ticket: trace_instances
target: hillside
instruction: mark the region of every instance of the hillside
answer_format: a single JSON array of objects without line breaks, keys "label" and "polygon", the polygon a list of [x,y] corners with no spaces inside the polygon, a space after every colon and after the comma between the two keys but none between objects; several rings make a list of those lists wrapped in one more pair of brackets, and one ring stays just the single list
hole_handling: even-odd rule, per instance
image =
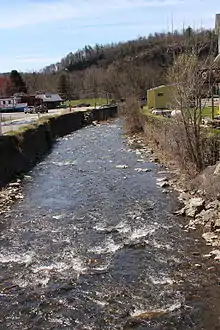
[{"label": "hillside", "polygon": [[[212,30],[206,30],[194,31],[190,27],[182,32],[176,31],[172,33],[158,33],[126,42],[114,44],[102,45],[96,45],[92,47],[88,45],[74,53],[70,53],[58,63],[50,65],[44,68],[40,74],[37,73],[26,75],[26,80],[30,90],[37,89],[46,89],[52,91],[58,91],[62,89],[68,97],[75,98],[101,96],[106,93],[110,93],[115,97],[120,97],[127,93],[135,91],[141,95],[145,94],[146,89],[166,82],[166,72],[168,67],[172,64],[174,56],[180,53],[195,50],[200,57],[217,54],[217,37]],[[63,86],[59,86],[61,78]],[[60,78],[61,75],[66,77]]]}]

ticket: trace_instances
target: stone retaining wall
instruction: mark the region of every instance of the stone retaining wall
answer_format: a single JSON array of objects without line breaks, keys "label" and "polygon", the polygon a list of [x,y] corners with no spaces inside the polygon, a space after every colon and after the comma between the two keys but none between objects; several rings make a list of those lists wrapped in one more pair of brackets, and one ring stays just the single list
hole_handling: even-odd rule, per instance
[{"label": "stone retaining wall", "polygon": [[14,135],[8,135],[0,136],[0,187],[2,187],[17,176],[28,171],[49,152],[53,144],[57,137],[61,137],[92,123],[92,121],[100,121],[117,116],[117,106],[112,106],[108,108],[96,109],[86,112],[75,112],[62,115],[57,117],[47,118],[45,116],[45,122],[39,124],[35,127],[28,129]]}]

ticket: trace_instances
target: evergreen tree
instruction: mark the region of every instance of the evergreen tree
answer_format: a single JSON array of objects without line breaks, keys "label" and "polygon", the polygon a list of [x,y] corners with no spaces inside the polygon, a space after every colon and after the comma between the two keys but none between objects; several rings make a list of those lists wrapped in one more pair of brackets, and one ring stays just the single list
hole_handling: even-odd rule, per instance
[{"label": "evergreen tree", "polygon": [[58,84],[58,92],[60,95],[62,99],[67,100],[69,96],[69,89],[67,76],[64,74],[62,74],[59,79]]},{"label": "evergreen tree", "polygon": [[12,86],[12,92],[13,94],[18,93],[27,93],[27,88],[25,83],[22,77],[18,71],[16,70],[12,70],[10,74],[10,78]]}]

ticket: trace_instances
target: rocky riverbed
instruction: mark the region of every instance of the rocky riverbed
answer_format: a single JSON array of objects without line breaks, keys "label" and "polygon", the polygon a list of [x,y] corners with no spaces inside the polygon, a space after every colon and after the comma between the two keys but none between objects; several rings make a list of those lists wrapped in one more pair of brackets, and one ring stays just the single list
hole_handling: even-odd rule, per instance
[{"label": "rocky riverbed", "polygon": [[[205,183],[210,180],[209,185],[215,182],[215,185],[220,184],[220,162],[214,166],[210,166],[208,170],[198,176],[198,181],[200,180],[202,186],[197,189],[183,189],[184,185],[181,179],[180,173],[176,170],[170,172],[166,167],[166,174],[170,175],[158,180],[161,188],[172,188],[179,194],[178,199],[182,204],[182,208],[174,213],[188,218],[188,224],[184,226],[186,230],[197,230],[197,228],[208,246],[220,247],[220,196],[216,194],[216,190],[212,196],[207,196]],[[160,162],[159,158],[154,155],[153,149],[149,149],[146,145],[142,136],[134,136],[129,139],[129,145],[136,144],[139,148],[140,155],[148,155],[150,162]],[[207,257],[213,257],[217,260],[220,259],[220,249],[215,249],[208,254]],[[168,192],[167,189],[162,192]]]}]

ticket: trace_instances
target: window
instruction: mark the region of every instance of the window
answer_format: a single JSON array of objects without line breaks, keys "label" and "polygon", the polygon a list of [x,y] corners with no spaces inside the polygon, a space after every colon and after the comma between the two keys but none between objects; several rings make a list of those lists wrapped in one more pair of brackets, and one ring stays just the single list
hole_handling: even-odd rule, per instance
[{"label": "window", "polygon": [[11,100],[8,100],[8,104],[11,104]]},{"label": "window", "polygon": [[4,106],[6,103],[6,101],[4,100],[2,102]]},{"label": "window", "polygon": [[158,97],[162,97],[164,94],[162,93],[158,93]]}]

